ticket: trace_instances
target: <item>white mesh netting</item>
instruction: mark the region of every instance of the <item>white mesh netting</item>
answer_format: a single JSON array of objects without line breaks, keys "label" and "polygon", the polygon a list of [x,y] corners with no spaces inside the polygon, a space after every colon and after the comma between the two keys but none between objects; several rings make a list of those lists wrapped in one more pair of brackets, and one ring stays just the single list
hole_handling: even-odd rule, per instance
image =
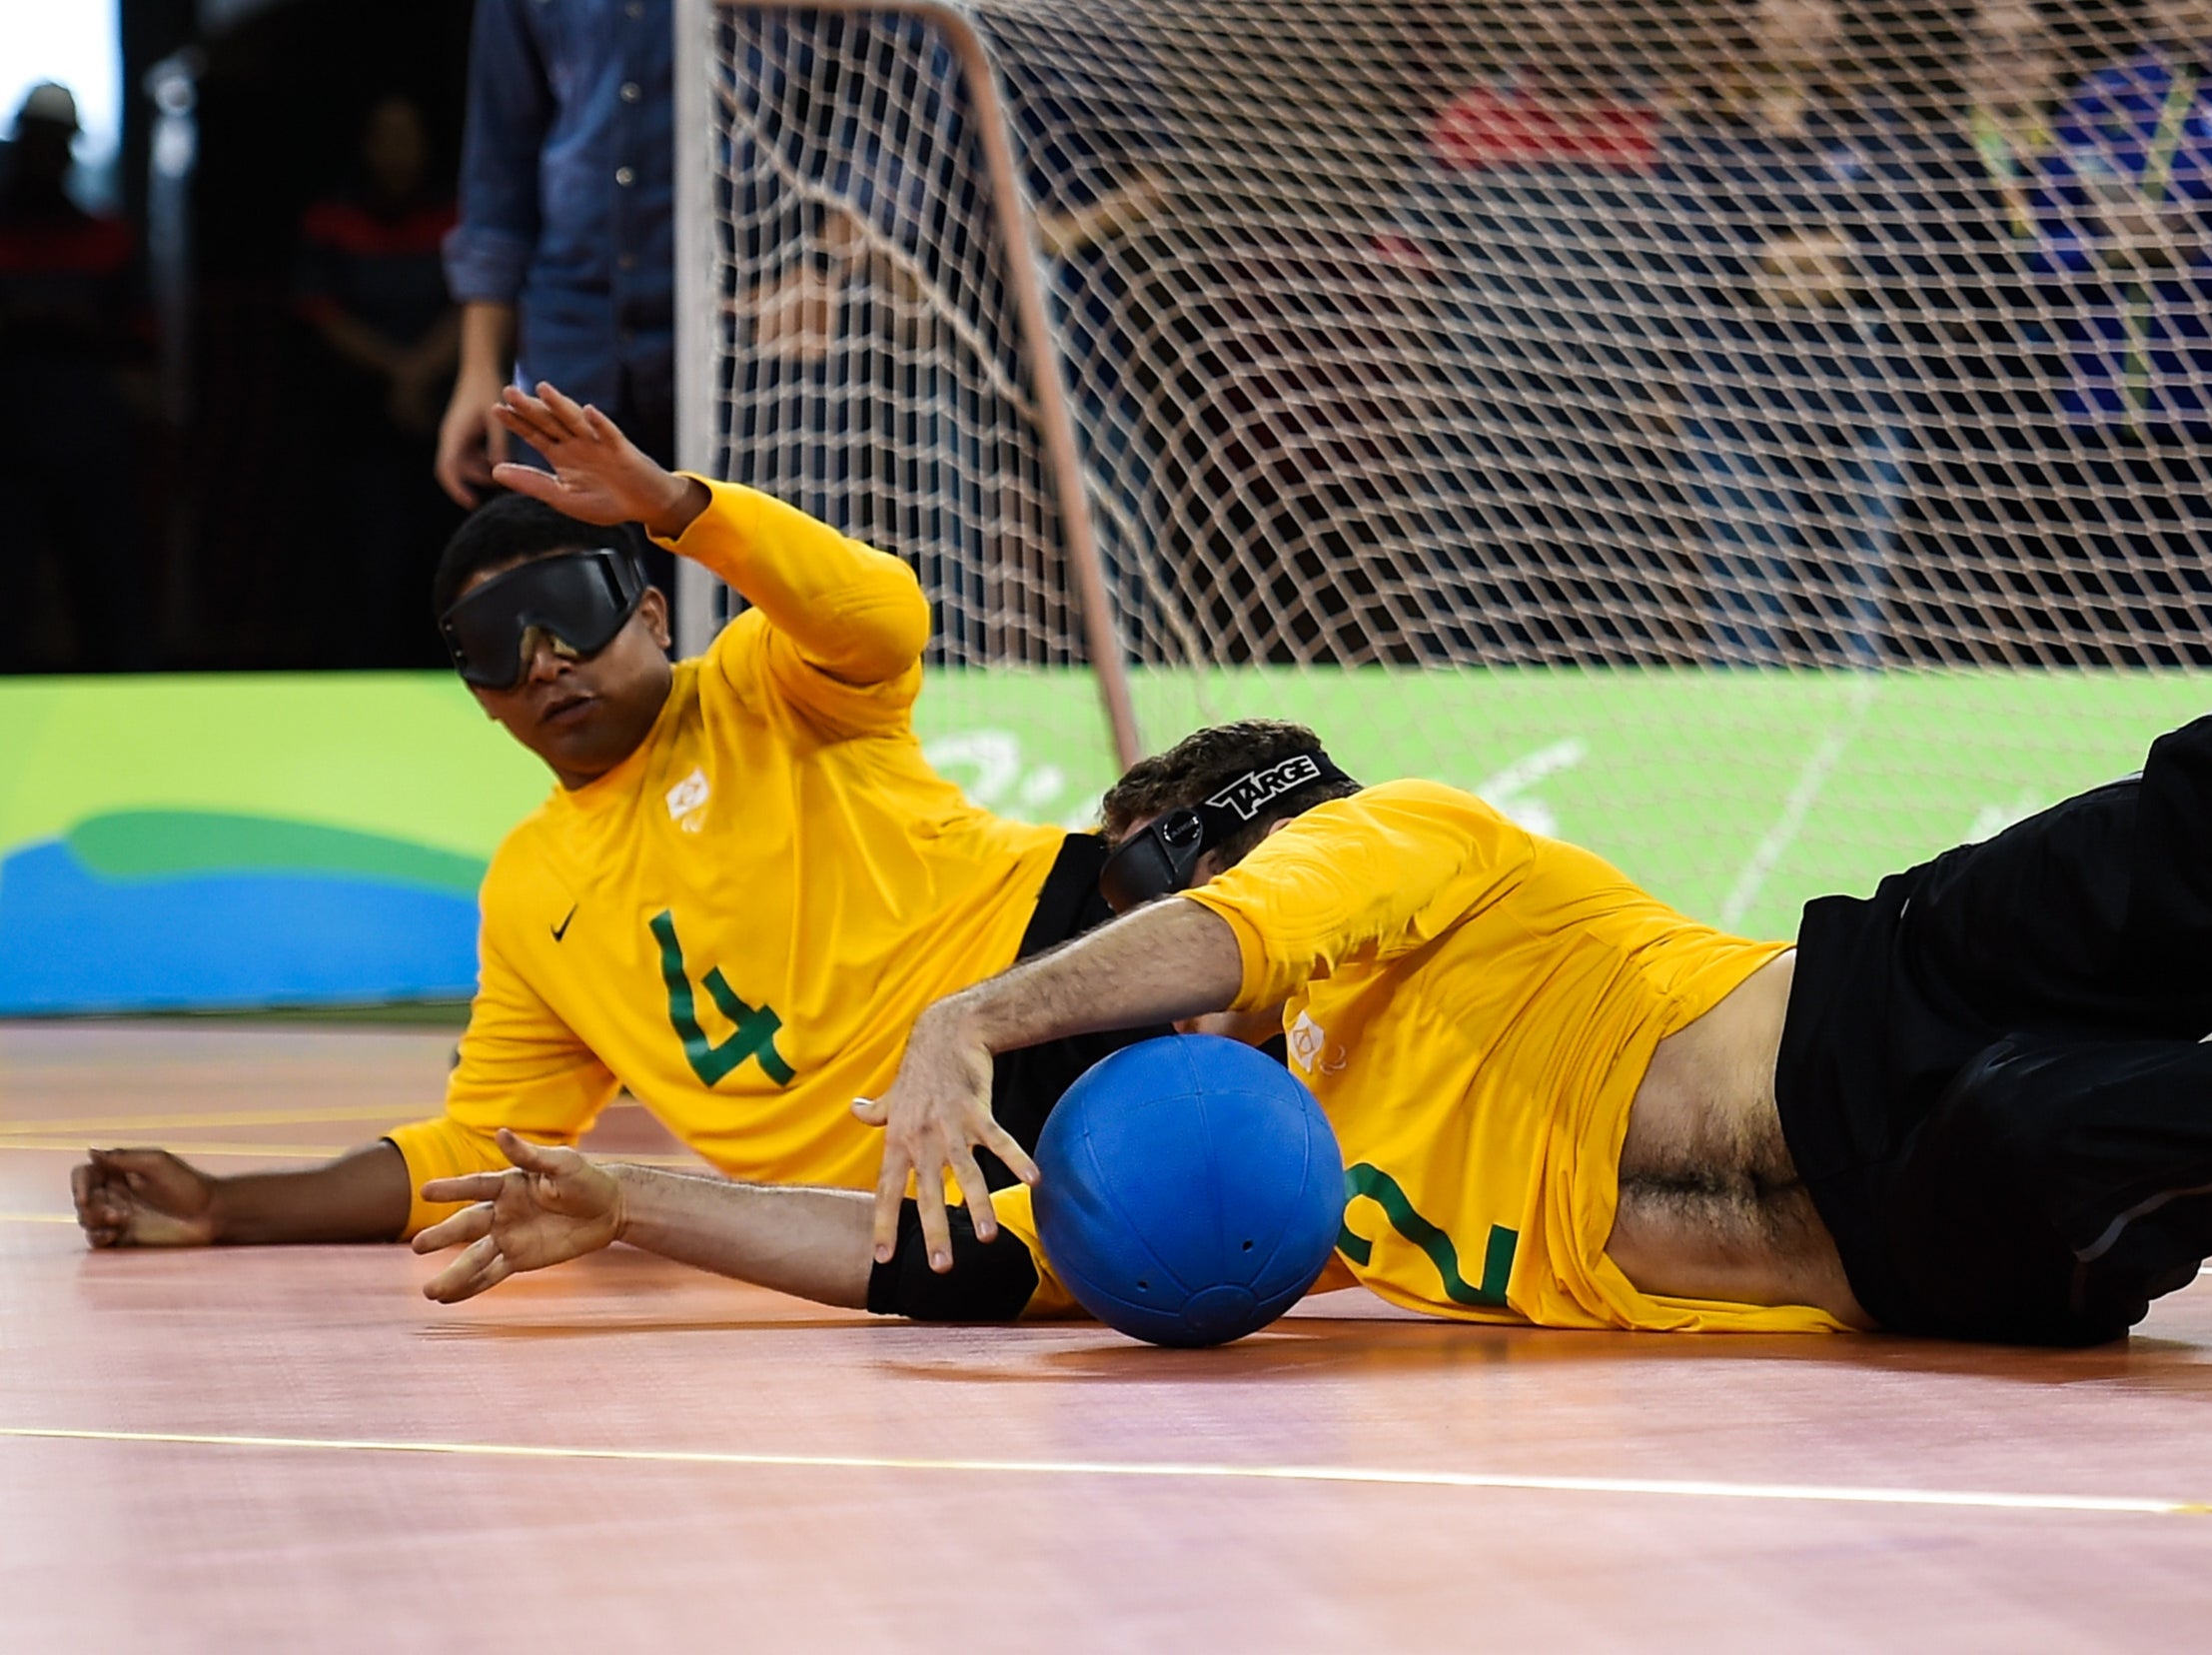
[{"label": "white mesh netting", "polygon": [[[1831,4],[1829,0],[1557,0],[1535,5],[1326,0],[997,0],[965,9],[994,63],[1084,465],[1086,497],[1150,748],[1210,718],[1256,713],[1309,718],[1356,772],[1442,776],[1608,850],[1683,902],[1734,923],[1782,923],[1795,896],[1992,827],[2127,764],[2147,734],[2195,709],[2188,667],[2211,661],[2204,463],[2212,419],[2212,98],[2196,66],[2212,2]],[[1071,666],[1086,662],[1010,263],[969,84],[942,18],[701,5],[717,199],[712,337],[720,466],[915,562],[937,603],[941,665],[932,694],[946,731],[1052,747],[1053,778],[984,743],[1003,807],[1072,815],[1112,765],[1104,726]]]}]

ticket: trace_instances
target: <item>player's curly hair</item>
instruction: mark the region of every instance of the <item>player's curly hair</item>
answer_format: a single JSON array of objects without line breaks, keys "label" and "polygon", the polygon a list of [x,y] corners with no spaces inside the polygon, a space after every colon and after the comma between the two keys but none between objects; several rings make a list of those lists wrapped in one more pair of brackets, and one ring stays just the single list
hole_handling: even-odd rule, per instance
[{"label": "player's curly hair", "polygon": [[[1172,810],[1192,808],[1241,777],[1298,754],[1322,752],[1321,739],[1306,726],[1274,720],[1245,720],[1197,731],[1163,753],[1137,762],[1101,799],[1102,827],[1109,842],[1120,843],[1134,826]],[[1361,789],[1352,781],[1318,780],[1268,803],[1251,823],[1217,847],[1225,864],[1234,864],[1260,842],[1274,823],[1298,815],[1328,800],[1349,797]]]},{"label": "player's curly hair", "polygon": [[495,496],[468,516],[446,544],[433,579],[431,597],[434,622],[441,619],[477,575],[545,556],[609,547],[625,549],[637,557],[642,544],[635,526],[601,527],[581,522],[530,496],[512,493]]}]

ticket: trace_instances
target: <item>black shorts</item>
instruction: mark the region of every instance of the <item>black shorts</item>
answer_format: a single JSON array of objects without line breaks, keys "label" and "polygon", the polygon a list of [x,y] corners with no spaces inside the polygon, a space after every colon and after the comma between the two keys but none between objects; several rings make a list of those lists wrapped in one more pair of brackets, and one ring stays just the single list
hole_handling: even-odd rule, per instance
[{"label": "black shorts", "polygon": [[1835,1241],[1855,1295],[1874,1320],[1893,1331],[2035,1343],[2089,1343],[2119,1335],[2212,1251],[2212,1047],[2199,1042],[2212,1025],[2212,720],[2200,720],[2155,744],[2142,774],[2074,798],[1995,836],[1884,879],[1869,898],[1823,897],[1806,905],[1774,1082],[1782,1129],[1797,1170]]},{"label": "black shorts", "polygon": [[[1122,1046],[1173,1031],[1163,1025],[1074,1036],[1000,1054],[993,1063],[993,1113],[1024,1150],[1033,1151],[1046,1118],[1068,1086],[1096,1061]],[[1114,915],[1098,891],[1099,874],[1109,850],[1102,834],[1069,833],[1039,891],[1032,915],[1017,950],[1017,959],[1028,959],[1094,928]],[[985,1154],[978,1157],[990,1187],[1006,1187],[1016,1180],[996,1157]]]}]

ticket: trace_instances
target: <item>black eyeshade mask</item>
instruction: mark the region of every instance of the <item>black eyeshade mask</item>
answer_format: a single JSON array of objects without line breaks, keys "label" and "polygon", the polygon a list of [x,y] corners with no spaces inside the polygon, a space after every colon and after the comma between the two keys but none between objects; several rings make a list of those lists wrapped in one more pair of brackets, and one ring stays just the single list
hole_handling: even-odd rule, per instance
[{"label": "black eyeshade mask", "polygon": [[459,675],[469,684],[488,689],[510,689],[520,682],[526,670],[526,640],[535,628],[551,635],[578,657],[588,658],[606,647],[635,612],[647,587],[643,574],[631,554],[611,547],[534,558],[490,578],[458,599],[441,618],[441,631]]},{"label": "black eyeshade mask", "polygon": [[1267,803],[1319,781],[1351,782],[1324,753],[1317,751],[1290,757],[1240,777],[1196,807],[1167,811],[1110,854],[1100,871],[1099,888],[1108,905],[1118,912],[1188,887],[1195,865],[1206,850],[1227,840],[1257,817]]}]

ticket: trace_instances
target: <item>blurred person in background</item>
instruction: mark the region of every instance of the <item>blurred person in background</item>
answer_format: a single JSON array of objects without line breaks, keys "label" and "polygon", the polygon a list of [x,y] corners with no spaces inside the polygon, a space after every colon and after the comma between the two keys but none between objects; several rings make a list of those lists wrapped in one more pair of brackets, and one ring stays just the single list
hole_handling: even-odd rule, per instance
[{"label": "blurred person in background", "polygon": [[1917,479],[1907,510],[1891,620],[1919,659],[1951,662],[2065,664],[2079,660],[2062,604],[2051,601],[2062,582],[2052,528],[2066,511],[2051,481],[2063,441],[2056,400],[2065,375],[2040,245],[2064,66],[2049,21],[2034,0],[1980,0],[1965,17],[1959,51],[1929,64],[1916,89],[1927,101],[1918,113],[1928,140],[1927,221],[1908,227],[1919,246],[1903,255],[1917,299],[1895,318],[1913,370],[1909,392]]},{"label": "blurred person in background", "polygon": [[1378,250],[1435,282],[1446,383],[1435,492],[1479,592],[1459,606],[1476,620],[1473,646],[1488,659],[1648,660],[1673,653],[1666,564],[1679,514],[1676,481],[1655,441],[1664,368],[1646,271],[1657,210],[1661,111],[1656,85],[1636,67],[1644,41],[1624,38],[1620,8],[1593,0],[1553,0],[1500,11],[1509,59],[1499,75],[1456,91],[1430,124],[1402,235],[1385,237]]},{"label": "blurred person in background", "polygon": [[1899,289],[1894,224],[1927,220],[1899,197],[1917,183],[1905,132],[1890,114],[1846,83],[1843,15],[1835,0],[1750,0],[1736,9],[1741,36],[1724,44],[1715,81],[1669,132],[1664,149],[1670,277],[1681,286],[1666,308],[1676,332],[1677,394],[1702,530],[1709,658],[1726,665],[1880,665],[1887,650],[1885,608],[1895,550],[1907,436],[1891,309],[1912,299]]},{"label": "blurred person in background", "polygon": [[0,604],[0,671],[122,670],[150,664],[137,507],[135,421],[127,394],[130,371],[145,354],[146,320],[138,292],[135,241],[125,223],[82,210],[65,191],[79,124],[74,95],[56,83],[33,85],[16,111],[13,141],[0,165],[0,520],[6,527],[0,561],[10,592]]},{"label": "blurred person in background", "polygon": [[432,479],[435,439],[458,361],[459,316],[446,291],[439,246],[455,220],[453,202],[434,177],[431,139],[421,106],[402,94],[377,99],[362,124],[357,189],[309,208],[302,224],[297,306],[323,348],[323,379],[309,407],[332,418],[322,438],[347,504],[332,528],[344,552],[323,565],[329,580],[323,611],[356,617],[354,626],[328,640],[330,666],[439,666],[445,658],[437,637],[420,615],[420,594],[461,515]]},{"label": "blurred person in background", "polygon": [[2211,664],[2212,578],[2204,571],[2212,534],[2204,445],[2212,441],[2212,0],[2150,0],[2145,16],[2153,40],[2140,54],[2083,78],[2058,113],[2043,205],[2041,255],[2052,275],[2050,296],[2062,319],[2070,371],[2060,399],[2077,454],[2060,473],[2061,492],[2079,503],[2078,560],[2095,576],[2085,602],[2115,606],[2099,616],[2106,631],[2134,635],[2102,658],[2135,665]]},{"label": "blurred person in background", "polygon": [[[533,457],[511,445],[491,413],[506,385],[553,381],[616,421],[635,444],[663,466],[674,460],[674,164],[671,0],[477,0],[471,47],[459,223],[445,243],[451,297],[462,306],[460,370],[438,436],[436,476],[455,501],[472,507],[491,489],[494,464]],[[665,592],[674,592],[674,560],[657,546],[646,553],[647,574]]]}]

